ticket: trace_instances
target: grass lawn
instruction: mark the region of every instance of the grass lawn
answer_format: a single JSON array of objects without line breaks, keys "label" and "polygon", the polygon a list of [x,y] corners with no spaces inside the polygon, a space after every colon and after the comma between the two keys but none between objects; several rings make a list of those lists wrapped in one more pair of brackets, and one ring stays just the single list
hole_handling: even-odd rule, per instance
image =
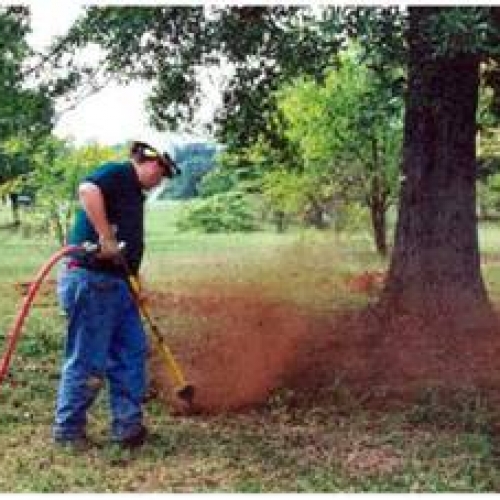
[{"label": "grass lawn", "polygon": [[[430,492],[480,492],[500,490],[496,445],[488,432],[488,410],[476,394],[465,394],[452,405],[444,406],[432,392],[423,396],[421,402],[403,411],[370,412],[346,392],[340,400],[336,391],[318,406],[303,408],[291,405],[292,394],[279,389],[264,406],[239,414],[187,417],[174,416],[155,400],[146,404],[146,420],[153,437],[144,448],[131,454],[110,444],[107,439],[108,413],[105,391],[89,414],[89,433],[100,445],[83,454],[52,446],[50,433],[63,341],[63,320],[56,307],[32,308],[12,364],[13,379],[0,388],[0,492]],[[314,313],[330,310],[361,307],[374,297],[349,292],[344,285],[349,276],[367,270],[383,270],[387,265],[374,254],[368,234],[338,235],[331,232],[297,231],[280,235],[269,233],[222,235],[178,234],[173,227],[177,206],[165,204],[147,209],[147,249],[143,272],[151,290],[166,290],[173,294],[238,286],[277,301],[295,304]],[[4,207],[0,212],[0,334],[1,345],[21,301],[13,283],[29,279],[57,247],[45,234],[27,238],[6,227],[10,215]],[[484,276],[493,300],[500,296],[500,228],[490,225],[481,228],[480,240],[484,259]],[[203,318],[176,317],[170,324],[187,336]]]}]

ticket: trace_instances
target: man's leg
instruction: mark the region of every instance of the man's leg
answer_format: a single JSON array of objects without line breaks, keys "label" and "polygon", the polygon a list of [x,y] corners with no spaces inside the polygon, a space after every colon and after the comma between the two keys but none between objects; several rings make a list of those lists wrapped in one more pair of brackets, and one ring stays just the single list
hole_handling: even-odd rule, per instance
[{"label": "man's leg", "polygon": [[112,436],[115,441],[124,442],[145,433],[142,421],[142,406],[146,389],[146,371],[147,341],[143,326],[136,306],[125,283],[124,284],[122,303],[122,313],[117,327],[114,332],[110,347],[110,354],[107,372],[110,388],[110,403],[112,414]]},{"label": "man's leg", "polygon": [[70,441],[80,439],[85,436],[86,412],[95,399],[104,379],[106,363],[111,335],[116,320],[115,307],[118,283],[100,275],[78,269],[70,271],[60,279],[59,292],[62,304],[68,316],[68,326],[65,353],[57,401],[53,433],[56,441]]}]

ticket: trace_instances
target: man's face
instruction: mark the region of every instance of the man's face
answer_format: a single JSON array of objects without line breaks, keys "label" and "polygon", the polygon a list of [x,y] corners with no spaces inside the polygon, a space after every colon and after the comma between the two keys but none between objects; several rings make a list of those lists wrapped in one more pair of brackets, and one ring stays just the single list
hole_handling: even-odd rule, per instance
[{"label": "man's face", "polygon": [[153,159],[145,162],[141,164],[140,172],[139,177],[140,182],[144,189],[148,190],[153,188],[157,186],[162,182],[164,174],[164,169],[162,165],[159,161]]}]

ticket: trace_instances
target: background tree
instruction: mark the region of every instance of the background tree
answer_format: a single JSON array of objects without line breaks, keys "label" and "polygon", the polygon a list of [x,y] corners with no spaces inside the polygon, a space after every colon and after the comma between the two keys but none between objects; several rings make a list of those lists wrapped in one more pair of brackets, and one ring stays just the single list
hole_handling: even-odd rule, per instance
[{"label": "background tree", "polygon": [[[500,210],[500,117],[496,108],[494,89],[489,84],[489,80],[483,76],[490,74],[490,67],[485,67],[488,69],[482,71],[482,75],[479,98],[477,144],[478,168],[478,201],[477,205],[479,218],[484,219],[498,217]],[[492,69],[496,72],[496,63]]]},{"label": "background tree", "polygon": [[337,208],[358,201],[370,209],[375,245],[380,254],[385,255],[387,251],[386,212],[396,196],[402,132],[402,88],[387,85],[387,81],[395,81],[402,75],[402,69],[392,69],[382,81],[361,61],[359,52],[353,49],[342,54],[339,58],[338,68],[328,72],[324,84],[318,84],[310,80],[299,82],[281,92],[280,107],[287,122],[286,133],[290,140],[298,144],[306,170],[313,170],[324,179],[326,173],[339,186],[329,194],[337,199]]},{"label": "background tree", "polygon": [[112,148],[91,144],[76,148],[71,144],[54,137],[48,137],[44,142],[39,144],[32,157],[34,168],[23,180],[22,187],[32,193],[36,198],[36,205],[30,212],[30,224],[37,230],[43,231],[47,234],[52,234],[61,246],[65,243],[68,230],[78,203],[77,194],[77,187],[82,178],[98,165],[104,162],[120,158],[120,152]]},{"label": "background tree", "polygon": [[46,88],[42,87],[35,88],[32,81],[30,86],[23,67],[29,58],[31,53],[25,38],[29,31],[29,12],[26,7],[0,7],[0,170],[0,189],[3,196],[11,194],[14,221],[17,222],[16,204],[18,177],[32,169],[31,152],[38,142],[50,132],[52,125],[53,107]]},{"label": "background tree", "polygon": [[0,33],[1,37],[0,68],[0,111],[1,115],[0,124],[0,139],[9,138],[22,132],[26,136],[35,138],[47,132],[50,128],[53,110],[45,88],[33,88],[33,82],[28,81],[23,67],[31,55],[31,51],[26,41],[26,37],[30,30],[28,9],[24,7],[0,7]]}]

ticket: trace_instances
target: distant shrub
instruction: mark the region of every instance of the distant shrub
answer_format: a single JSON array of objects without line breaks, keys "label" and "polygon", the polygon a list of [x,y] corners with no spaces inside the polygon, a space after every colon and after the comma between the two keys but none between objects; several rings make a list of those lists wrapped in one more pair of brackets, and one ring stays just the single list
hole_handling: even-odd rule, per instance
[{"label": "distant shrub", "polygon": [[199,195],[206,198],[219,194],[226,193],[234,189],[238,182],[237,171],[233,170],[216,167],[205,175],[201,181],[199,187]]},{"label": "distant shrub", "polygon": [[332,216],[334,229],[338,232],[360,232],[369,230],[370,226],[370,218],[368,210],[358,203],[352,203],[348,204],[342,204],[337,207]]},{"label": "distant shrub", "polygon": [[210,233],[225,232],[249,232],[257,229],[256,220],[253,209],[249,200],[242,192],[229,192],[219,194],[206,198],[192,201],[187,204],[176,223],[178,229],[182,231],[187,231],[192,230]]}]

